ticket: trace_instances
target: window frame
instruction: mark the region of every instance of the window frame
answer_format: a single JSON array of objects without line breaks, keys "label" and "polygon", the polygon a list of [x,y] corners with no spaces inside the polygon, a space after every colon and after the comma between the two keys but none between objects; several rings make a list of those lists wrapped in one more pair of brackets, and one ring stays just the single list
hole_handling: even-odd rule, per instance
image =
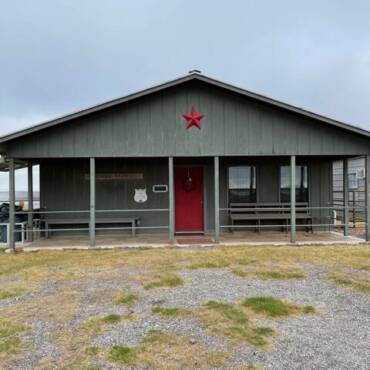
[{"label": "window frame", "polygon": [[[306,163],[300,163],[296,164],[296,167],[307,167],[307,200],[302,202],[300,201],[298,202],[296,198],[296,203],[310,203],[311,196],[310,191],[311,193],[310,186],[310,177],[311,179],[310,166]],[[290,170],[290,164],[280,164],[278,167],[278,178],[279,176],[278,183],[278,197],[279,203],[282,203],[281,198],[281,168],[284,167],[288,167]],[[289,204],[290,202],[290,198],[288,202]],[[296,197],[297,195],[297,190],[296,192]]]},{"label": "window frame", "polygon": [[226,198],[228,206],[230,205],[230,190],[229,185],[230,173],[229,169],[232,167],[254,167],[255,171],[255,202],[250,202],[253,203],[258,203],[259,193],[258,191],[259,187],[259,175],[258,166],[254,163],[247,163],[249,164],[241,163],[235,163],[231,164],[227,164],[226,167],[226,186],[227,194]]}]

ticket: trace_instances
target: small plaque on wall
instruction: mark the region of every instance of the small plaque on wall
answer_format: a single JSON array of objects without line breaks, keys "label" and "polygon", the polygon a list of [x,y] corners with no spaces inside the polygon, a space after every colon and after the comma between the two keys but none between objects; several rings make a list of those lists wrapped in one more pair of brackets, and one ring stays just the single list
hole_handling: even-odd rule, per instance
[{"label": "small plaque on wall", "polygon": [[[103,181],[132,180],[141,180],[144,178],[143,173],[97,173],[96,176],[96,180],[99,181]],[[90,174],[85,174],[85,180],[89,180],[90,178]]]},{"label": "small plaque on wall", "polygon": [[164,193],[168,192],[168,185],[164,184],[161,184],[157,185],[153,185],[152,189],[153,193]]}]

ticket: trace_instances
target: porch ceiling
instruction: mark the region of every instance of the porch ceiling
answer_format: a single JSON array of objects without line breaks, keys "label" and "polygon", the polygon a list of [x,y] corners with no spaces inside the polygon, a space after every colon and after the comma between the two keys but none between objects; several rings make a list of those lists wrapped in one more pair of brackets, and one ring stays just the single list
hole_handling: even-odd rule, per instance
[{"label": "porch ceiling", "polygon": [[[0,157],[0,172],[9,172],[9,162],[5,157],[1,156]],[[15,169],[19,169],[27,167],[27,161],[21,160],[15,160]]]}]

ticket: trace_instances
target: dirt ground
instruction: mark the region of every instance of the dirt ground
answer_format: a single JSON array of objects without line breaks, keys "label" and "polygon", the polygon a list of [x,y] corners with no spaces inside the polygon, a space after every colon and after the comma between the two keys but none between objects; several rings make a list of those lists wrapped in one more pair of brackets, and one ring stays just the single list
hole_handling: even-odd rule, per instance
[{"label": "dirt ground", "polygon": [[126,250],[52,251],[12,254],[0,253],[0,369],[76,369],[87,370],[112,369],[368,369],[370,365],[370,249],[367,245],[303,246],[241,246],[232,247],[140,249]]}]

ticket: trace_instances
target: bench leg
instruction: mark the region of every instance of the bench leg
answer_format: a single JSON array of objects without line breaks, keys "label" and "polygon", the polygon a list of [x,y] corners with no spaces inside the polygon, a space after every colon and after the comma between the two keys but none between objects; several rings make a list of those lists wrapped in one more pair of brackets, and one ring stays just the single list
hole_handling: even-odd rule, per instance
[{"label": "bench leg", "polygon": [[132,236],[135,237],[136,235],[136,221],[133,221],[132,224]]},{"label": "bench leg", "polygon": [[44,222],[44,225],[45,229],[44,234],[45,238],[49,238],[49,233],[48,229],[49,231],[49,226],[47,222]]}]

